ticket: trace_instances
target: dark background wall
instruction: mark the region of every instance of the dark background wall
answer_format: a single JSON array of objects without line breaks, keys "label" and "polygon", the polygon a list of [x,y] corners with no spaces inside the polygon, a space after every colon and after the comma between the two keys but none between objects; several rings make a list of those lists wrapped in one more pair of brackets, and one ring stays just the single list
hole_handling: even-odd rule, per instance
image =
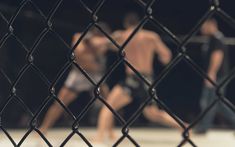
[{"label": "dark background wall", "polygon": [[[183,119],[190,121],[199,113],[198,102],[200,95],[202,83],[203,79],[189,67],[186,63],[182,61],[177,66],[162,82],[157,88],[160,96],[167,105]],[[186,35],[203,15],[209,7],[209,2],[204,0],[196,0],[192,1],[186,0],[180,0],[176,1],[168,0],[162,0],[155,3],[153,7],[153,14],[161,23],[167,27],[174,33],[178,35]],[[52,34],[47,34],[38,47],[34,55],[35,59],[35,63],[51,82],[53,81],[56,75],[66,61],[69,50],[59,39]],[[58,32],[67,43],[70,44],[72,36],[75,32],[82,32],[90,21],[90,16],[80,3],[75,0],[64,1],[62,5],[57,11],[53,20],[54,30]],[[45,26],[45,23],[43,19],[31,4],[27,4],[18,16],[13,24],[14,32],[29,50],[32,46],[34,41]],[[48,87],[44,84],[33,70],[28,70],[20,82],[17,86],[18,94],[25,102],[30,109],[34,112],[38,109],[40,103],[45,99],[48,94]],[[126,13],[132,11],[137,12],[140,16],[144,16],[144,10],[138,4],[131,0],[121,0],[115,1],[107,0],[101,10],[98,14],[100,21],[105,21],[111,26],[112,30],[122,29],[122,19]],[[13,82],[25,62],[26,51],[11,37],[0,50],[0,63],[1,67]],[[14,122],[20,120],[23,124],[22,115],[26,112],[16,102],[12,101],[7,108],[4,114],[6,117],[5,124],[15,126]],[[22,0],[0,0],[0,12],[9,20]],[[198,65],[202,66],[202,61],[201,57],[200,44],[190,43],[188,46],[188,53],[195,61]],[[177,46],[172,43],[167,35],[163,33],[156,27],[152,24],[148,23],[145,28],[153,30],[160,34],[175,56]],[[49,13],[56,1],[54,0],[40,0],[35,2],[45,15]],[[0,101],[1,103],[6,100],[9,93],[10,86],[5,79],[0,75],[1,85]],[[226,36],[234,37],[234,29],[228,24],[217,16],[220,28]],[[87,96],[80,96],[81,98],[74,103],[70,108],[76,113],[80,111],[88,101]],[[232,8],[235,2],[232,0],[221,1],[221,6],[230,16],[235,16],[235,12]],[[123,77],[123,67],[120,67],[110,78],[108,82],[111,86],[116,83],[119,79]],[[231,81],[228,86],[228,90],[227,95],[232,102],[235,102],[234,97],[235,95],[234,90],[235,82]],[[5,34],[7,26],[4,21],[0,18],[0,38]],[[230,64],[232,68],[235,63],[233,56],[235,52],[234,46],[229,46],[230,54]],[[156,76],[163,68],[156,58],[154,66],[155,72]],[[108,66],[113,62],[116,56],[113,52],[107,52],[108,62]],[[57,90],[61,87],[68,72],[67,71],[57,85]],[[86,4],[93,9],[96,4],[91,0],[86,0]],[[25,119],[27,119],[27,115],[23,115]]]}]

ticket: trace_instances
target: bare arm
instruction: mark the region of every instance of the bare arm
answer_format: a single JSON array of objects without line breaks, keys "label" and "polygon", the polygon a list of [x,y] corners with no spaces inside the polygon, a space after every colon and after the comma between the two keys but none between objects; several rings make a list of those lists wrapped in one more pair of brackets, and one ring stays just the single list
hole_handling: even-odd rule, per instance
[{"label": "bare arm", "polygon": [[[90,55],[90,54],[86,52],[87,46],[89,44],[90,38],[92,36],[88,35],[83,38],[83,39],[78,45],[75,49],[74,51],[75,57],[75,61],[85,69],[91,70],[95,70],[97,69],[97,65],[90,61],[93,61],[93,59]],[[79,38],[80,38],[81,34],[79,33],[77,33],[73,36],[72,41],[72,46],[74,46]]]},{"label": "bare arm", "polygon": [[208,71],[208,74],[214,74],[216,75],[222,63],[224,55],[223,51],[219,50],[217,50],[213,52],[211,56],[210,63]]},{"label": "bare arm", "polygon": [[[221,50],[216,50],[211,54],[210,61],[207,73],[208,73],[208,76],[214,81],[216,81],[216,76],[220,68],[223,61],[224,55],[223,51]],[[206,80],[206,85],[210,87],[213,86],[209,83],[210,82]]]},{"label": "bare arm", "polygon": [[[84,43],[82,40],[77,46],[74,51],[75,57],[76,57],[76,61],[77,61],[83,51],[84,51],[85,47]],[[80,37],[82,35],[80,33],[76,33],[76,35],[75,33],[72,39],[72,46],[74,46]]]},{"label": "bare arm", "polygon": [[105,37],[95,36],[91,38],[90,41],[90,46],[96,49],[97,52],[102,55],[106,53],[108,48],[108,44],[109,40]]},{"label": "bare arm", "polygon": [[[122,34],[123,32],[119,30],[117,31],[116,31],[111,35],[114,40],[115,40],[118,45],[121,45],[122,42],[123,44],[122,39]],[[109,39],[107,43],[108,43],[108,48],[109,48],[114,51],[118,51],[119,50]]]},{"label": "bare arm", "polygon": [[[114,51],[118,51],[118,49],[108,38],[103,36],[103,37],[98,36],[94,36],[90,38],[89,41],[90,45],[95,48],[100,50],[97,50],[102,53],[104,53],[108,50],[106,49],[110,49]],[[113,41],[117,41],[115,42],[120,45],[121,35],[120,31],[116,31],[110,36],[115,40]]]},{"label": "bare arm", "polygon": [[166,46],[158,35],[154,35],[154,42],[155,50],[158,55],[160,61],[165,65],[169,63],[172,57],[172,54],[168,47]]}]

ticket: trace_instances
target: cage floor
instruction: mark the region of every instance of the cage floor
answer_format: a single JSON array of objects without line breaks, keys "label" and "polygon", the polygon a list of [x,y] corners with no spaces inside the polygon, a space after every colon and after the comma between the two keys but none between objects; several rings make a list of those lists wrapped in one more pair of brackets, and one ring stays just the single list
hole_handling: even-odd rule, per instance
[{"label": "cage floor", "polygon": [[[175,147],[178,145],[182,138],[179,131],[171,129],[146,128],[145,128],[132,128],[129,133],[138,143],[140,146],[147,147]],[[192,134],[191,137],[192,141],[199,147],[235,147],[235,135],[234,131],[224,130],[211,130],[204,135],[196,135]],[[59,147],[63,141],[71,132],[71,130],[65,128],[63,129],[54,129],[50,130],[46,136],[48,140],[52,143],[53,147]],[[94,138],[96,131],[94,128],[81,128],[80,131],[91,143],[95,147],[109,147],[113,145],[114,141],[107,141],[103,143],[91,142]],[[35,134],[31,133],[26,139],[20,147],[47,147],[47,145]],[[68,147],[83,147],[87,146],[78,135],[74,135],[68,142],[65,146]],[[17,144],[27,130],[9,130],[10,135],[12,136]],[[13,146],[3,133],[4,132],[0,132],[0,147],[11,147]],[[118,146],[123,147],[132,147],[134,146],[127,138]],[[116,129],[117,136],[120,136],[120,129]],[[190,147],[192,146],[186,143],[185,147]]]}]

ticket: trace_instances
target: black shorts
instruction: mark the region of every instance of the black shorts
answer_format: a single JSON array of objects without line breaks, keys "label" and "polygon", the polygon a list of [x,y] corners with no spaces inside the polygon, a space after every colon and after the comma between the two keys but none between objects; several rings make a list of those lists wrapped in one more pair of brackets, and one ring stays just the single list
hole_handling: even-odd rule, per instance
[{"label": "black shorts", "polygon": [[[148,91],[148,86],[139,78],[135,75],[127,75],[125,79],[119,83],[119,84],[129,96],[131,96],[132,99],[137,102],[140,103],[144,102],[149,96]],[[146,76],[145,76],[148,80],[152,81],[152,76],[148,75]]]}]

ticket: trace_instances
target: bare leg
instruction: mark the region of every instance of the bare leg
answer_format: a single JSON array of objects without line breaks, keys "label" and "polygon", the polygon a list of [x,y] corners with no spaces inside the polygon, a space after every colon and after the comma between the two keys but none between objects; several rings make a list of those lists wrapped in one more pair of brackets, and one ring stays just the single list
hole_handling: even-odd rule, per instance
[{"label": "bare leg", "polygon": [[[161,123],[161,124],[176,128],[182,130],[182,129],[178,123],[168,114],[164,111],[158,109],[155,105],[153,105],[145,107],[144,111],[143,112],[145,117],[151,121],[154,122]],[[189,125],[185,123],[186,127],[187,126]]]},{"label": "bare leg", "polygon": [[[109,133],[109,137],[113,137],[114,135],[112,128],[113,130],[113,122],[114,120],[113,115],[109,109],[104,105],[101,110],[99,115],[98,122],[98,132],[96,140],[100,142],[104,141],[106,131],[107,132]],[[124,92],[121,86],[118,85],[114,87],[107,98],[107,103],[116,111],[120,109],[125,106],[131,102],[131,98]]]},{"label": "bare leg", "polygon": [[[57,121],[60,116],[63,111],[63,109],[59,103],[55,102],[53,102],[55,103],[51,106],[46,114],[42,124],[40,128],[39,129],[42,133],[46,133],[48,129],[49,128]],[[65,106],[67,106],[75,99],[77,94],[68,89],[69,88],[63,87],[60,91],[58,97],[60,101],[64,103]]]},{"label": "bare leg", "polygon": [[114,117],[112,117],[111,121],[110,119],[110,124],[111,124],[108,129],[108,138],[112,140],[115,140],[116,139],[116,135],[113,128],[115,127],[115,123],[114,125],[115,121],[114,123]]},{"label": "bare leg", "polygon": [[104,83],[101,87],[101,94],[106,98],[108,96],[109,92],[109,87],[105,84]]},{"label": "bare leg", "polygon": [[[108,131],[108,136],[111,140],[115,140],[116,138],[115,132],[113,131],[114,123],[114,119],[113,116],[111,120],[110,121],[110,125],[112,122],[112,126],[111,124],[110,128],[108,128],[109,132]],[[101,91],[104,96],[104,98],[107,98],[109,93],[109,89],[107,85],[105,84],[101,86]],[[101,103],[100,100],[99,102]]]}]

